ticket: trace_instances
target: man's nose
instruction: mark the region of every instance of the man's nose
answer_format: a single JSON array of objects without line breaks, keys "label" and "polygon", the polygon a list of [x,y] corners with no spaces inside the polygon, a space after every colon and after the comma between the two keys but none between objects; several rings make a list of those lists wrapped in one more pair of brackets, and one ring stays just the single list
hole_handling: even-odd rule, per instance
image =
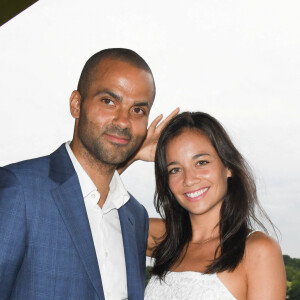
[{"label": "man's nose", "polygon": [[130,126],[129,114],[128,111],[124,110],[119,110],[116,115],[114,119],[114,124],[119,126],[121,128],[129,128]]}]

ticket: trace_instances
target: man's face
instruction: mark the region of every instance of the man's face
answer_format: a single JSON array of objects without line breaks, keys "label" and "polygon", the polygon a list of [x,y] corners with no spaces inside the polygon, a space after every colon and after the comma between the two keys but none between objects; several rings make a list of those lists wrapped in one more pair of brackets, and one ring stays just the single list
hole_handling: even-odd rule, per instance
[{"label": "man's face", "polygon": [[136,151],[143,140],[147,130],[149,112],[153,102],[154,94],[154,85],[152,76],[147,72],[129,64],[118,60],[106,59],[101,62],[94,70],[90,79],[91,81],[86,94],[86,98],[81,101],[78,123],[77,137],[81,144],[88,152],[92,156],[103,163],[113,165],[117,165],[123,162]]}]

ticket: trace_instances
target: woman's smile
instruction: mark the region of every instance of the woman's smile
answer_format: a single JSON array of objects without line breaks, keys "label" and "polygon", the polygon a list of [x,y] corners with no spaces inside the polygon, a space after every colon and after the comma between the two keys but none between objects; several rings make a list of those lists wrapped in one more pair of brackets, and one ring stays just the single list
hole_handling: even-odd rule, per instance
[{"label": "woman's smile", "polygon": [[208,187],[204,187],[206,188],[202,188],[191,192],[187,192],[183,194],[186,196],[186,197],[188,201],[197,201],[203,199],[206,195],[209,189]]}]

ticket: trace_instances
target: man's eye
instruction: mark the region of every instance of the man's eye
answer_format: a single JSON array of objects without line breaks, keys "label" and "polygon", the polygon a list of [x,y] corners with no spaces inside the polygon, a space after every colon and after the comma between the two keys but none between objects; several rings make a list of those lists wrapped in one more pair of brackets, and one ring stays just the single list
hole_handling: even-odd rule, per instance
[{"label": "man's eye", "polygon": [[134,109],[133,107],[133,112],[137,114],[145,114],[145,111],[139,107],[135,107]]},{"label": "man's eye", "polygon": [[108,105],[113,105],[114,102],[110,99],[108,98],[103,98],[102,101],[103,102]]}]

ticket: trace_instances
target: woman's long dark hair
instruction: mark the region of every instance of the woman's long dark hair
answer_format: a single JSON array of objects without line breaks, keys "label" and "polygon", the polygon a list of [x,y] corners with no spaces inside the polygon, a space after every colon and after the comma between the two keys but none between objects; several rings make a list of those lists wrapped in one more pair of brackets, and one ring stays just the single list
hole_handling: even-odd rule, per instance
[{"label": "woman's long dark hair", "polygon": [[[169,187],[168,180],[169,177],[166,164],[166,148],[170,140],[179,135],[186,129],[194,129],[198,130],[209,138],[224,166],[231,170],[232,176],[228,178],[228,184],[227,193],[223,201],[220,214],[219,228],[220,230],[220,243],[215,253],[215,257],[211,264],[206,268],[206,273],[214,273],[221,272],[226,270],[233,271],[241,261],[244,255],[246,241],[249,231],[253,230],[258,225],[263,231],[267,232],[266,228],[256,216],[256,210],[272,224],[268,217],[258,203],[255,183],[249,167],[241,155],[231,141],[228,135],[220,123],[214,118],[206,113],[198,112],[184,112],[172,119],[163,131],[158,142],[155,158],[156,191],[154,200],[156,209],[166,223],[166,233],[163,239],[154,250],[153,255],[155,262],[152,271],[152,275],[157,275],[162,279],[169,270],[178,260],[192,238],[192,231],[191,224],[188,212],[184,208],[180,206]],[[217,255],[218,250],[220,255]]]}]

